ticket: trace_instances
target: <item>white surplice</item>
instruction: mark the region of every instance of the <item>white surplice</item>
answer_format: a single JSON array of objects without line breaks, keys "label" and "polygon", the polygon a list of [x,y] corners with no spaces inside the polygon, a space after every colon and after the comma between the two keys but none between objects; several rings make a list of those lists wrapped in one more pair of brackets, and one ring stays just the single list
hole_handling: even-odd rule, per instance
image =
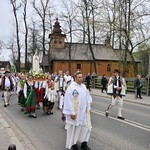
[{"label": "white surplice", "polygon": [[[91,108],[91,104],[92,100],[91,96],[86,88],[84,84],[82,84],[80,85],[75,82],[74,82],[67,88],[64,99],[64,103],[63,114],[65,114],[66,118],[66,127],[67,131],[66,148],[72,148],[70,147],[78,142],[76,141],[83,142],[88,141],[90,136],[91,130],[91,126],[89,126],[88,113]],[[75,115],[75,114],[77,115],[76,120],[72,120],[70,116],[71,115]],[[74,102],[77,97],[77,104],[75,107]],[[78,108],[75,108],[76,107]]]}]

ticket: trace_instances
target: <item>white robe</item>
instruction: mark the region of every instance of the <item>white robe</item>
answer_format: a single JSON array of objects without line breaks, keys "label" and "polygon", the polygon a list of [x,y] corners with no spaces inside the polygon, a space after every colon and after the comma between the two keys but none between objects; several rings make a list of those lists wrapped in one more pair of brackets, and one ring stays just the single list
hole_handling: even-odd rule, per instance
[{"label": "white robe", "polygon": [[[91,130],[91,126],[89,129],[88,124],[88,118],[87,111],[91,109],[91,105],[92,99],[88,91],[85,86],[85,85],[82,84],[80,85],[75,82],[74,82],[67,88],[64,99],[64,103],[63,114],[65,114],[66,118],[66,127],[67,131],[66,148],[72,148],[70,147],[78,142],[76,141],[85,142],[83,141],[88,141],[90,136]],[[76,113],[75,109],[74,108],[74,97],[77,96],[78,98],[78,112]],[[70,116],[70,115],[74,115],[77,114],[76,120],[72,120]]]}]

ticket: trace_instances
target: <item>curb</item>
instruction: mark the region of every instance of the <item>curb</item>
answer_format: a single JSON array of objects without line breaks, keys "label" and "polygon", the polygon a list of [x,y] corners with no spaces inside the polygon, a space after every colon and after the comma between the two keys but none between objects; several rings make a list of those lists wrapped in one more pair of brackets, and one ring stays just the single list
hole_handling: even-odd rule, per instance
[{"label": "curb", "polygon": [[[150,106],[150,103],[139,102],[135,100],[125,99],[126,98],[122,99],[127,102],[134,103],[147,106]],[[102,97],[109,98],[111,96],[105,95],[100,95],[96,94],[92,93],[94,94],[91,93],[91,95]]]},{"label": "curb", "polygon": [[[4,129],[7,133],[9,137],[10,143],[11,144],[15,144],[17,149],[18,150],[35,150],[35,148],[25,135],[19,130],[15,124],[15,123],[12,122],[10,118],[9,120],[9,117],[4,113],[2,109],[0,109],[0,122],[2,125]],[[9,148],[9,145],[8,146]]]}]

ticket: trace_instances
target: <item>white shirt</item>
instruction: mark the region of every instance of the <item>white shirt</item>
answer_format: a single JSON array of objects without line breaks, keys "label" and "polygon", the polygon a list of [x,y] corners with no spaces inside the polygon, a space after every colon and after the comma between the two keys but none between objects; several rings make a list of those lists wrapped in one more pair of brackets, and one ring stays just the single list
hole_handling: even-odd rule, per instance
[{"label": "white shirt", "polygon": [[5,76],[5,83],[4,87],[7,88],[7,87],[10,88],[11,82],[10,84],[10,79],[9,78]]}]

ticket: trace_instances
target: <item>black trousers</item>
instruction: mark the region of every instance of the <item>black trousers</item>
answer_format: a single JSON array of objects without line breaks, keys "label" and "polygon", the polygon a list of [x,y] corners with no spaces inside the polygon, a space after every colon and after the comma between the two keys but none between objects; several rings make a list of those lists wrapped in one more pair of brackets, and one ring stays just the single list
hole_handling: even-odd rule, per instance
[{"label": "black trousers", "polygon": [[137,97],[141,98],[141,88],[137,88]]}]

